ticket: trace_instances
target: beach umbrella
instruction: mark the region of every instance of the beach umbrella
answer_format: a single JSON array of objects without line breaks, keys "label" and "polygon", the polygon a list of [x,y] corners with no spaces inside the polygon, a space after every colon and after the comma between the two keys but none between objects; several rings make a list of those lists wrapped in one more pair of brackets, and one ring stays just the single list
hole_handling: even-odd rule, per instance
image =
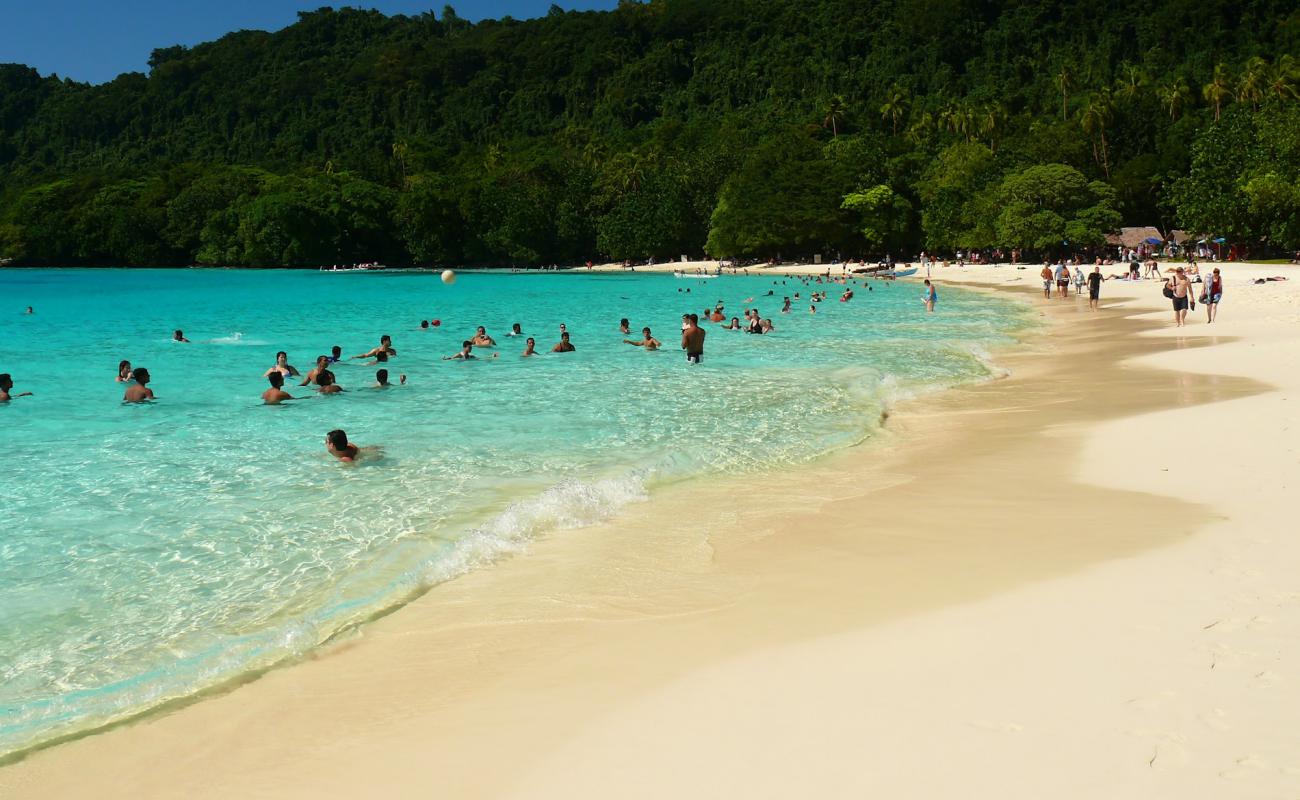
[{"label": "beach umbrella", "polygon": [[1218,237],[1213,240],[1215,243],[1222,244],[1226,242],[1226,239],[1223,237]]},{"label": "beach umbrella", "polygon": [[1163,240],[1155,237],[1147,237],[1144,241],[1145,244],[1152,245],[1156,245],[1160,244]]}]

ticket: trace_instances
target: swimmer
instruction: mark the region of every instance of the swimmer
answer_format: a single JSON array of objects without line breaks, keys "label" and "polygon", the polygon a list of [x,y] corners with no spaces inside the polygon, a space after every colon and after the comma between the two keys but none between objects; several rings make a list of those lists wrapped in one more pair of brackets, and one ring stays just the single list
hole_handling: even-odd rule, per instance
[{"label": "swimmer", "polygon": [[320,388],[318,390],[320,394],[333,394],[342,392],[345,390],[336,383],[334,374],[330,370],[326,369],[321,371],[317,378],[317,382]]},{"label": "swimmer", "polygon": [[475,336],[471,340],[474,346],[481,347],[491,347],[496,345],[495,340],[487,334],[483,326],[478,326]]},{"label": "swimmer", "polygon": [[686,353],[687,363],[692,364],[702,363],[705,337],[707,332],[698,325],[698,318],[694,315],[689,315],[687,319],[688,327],[682,331],[681,347]]},{"label": "swimmer", "polygon": [[708,317],[709,321],[716,323],[720,323],[725,321],[725,314],[722,306],[718,306]]},{"label": "swimmer", "polygon": [[621,334],[628,335],[630,334],[630,324],[628,318],[621,318],[619,325],[619,331]]},{"label": "swimmer", "polygon": [[362,365],[365,366],[372,366],[383,363],[387,363],[389,356],[388,352],[380,349],[375,355],[375,360]]},{"label": "swimmer", "polygon": [[129,360],[121,360],[119,364],[118,372],[116,382],[120,383],[124,383],[132,381],[132,369]]},{"label": "swimmer", "polygon": [[26,309],[25,314],[28,315],[32,315],[34,314],[34,310],[32,306],[28,306]]},{"label": "swimmer", "polygon": [[328,370],[328,366],[331,362],[328,356],[321,355],[317,358],[315,367],[309,371],[300,385],[305,386],[315,382],[320,386],[319,378],[322,373]]},{"label": "swimmer", "polygon": [[327,358],[327,362],[330,364],[338,363],[342,357],[342,350],[340,346],[336,345],[331,348],[331,355]]},{"label": "swimmer", "polygon": [[774,325],[770,319],[765,318],[761,320],[760,327],[762,328],[759,332],[764,334],[771,333],[774,329]]},{"label": "swimmer", "polygon": [[513,323],[511,330],[506,335],[512,337],[522,335],[523,333],[521,328],[521,324],[516,322],[517,323]]},{"label": "swimmer", "polygon": [[784,303],[780,313],[789,313],[791,309],[791,300],[788,296],[784,298]]},{"label": "swimmer", "polygon": [[[392,387],[390,386],[394,385],[390,383],[388,370],[381,369],[376,372],[376,383],[373,388],[379,389]],[[399,374],[399,381],[401,385],[406,385],[406,374]]]},{"label": "swimmer", "polygon": [[349,442],[346,432],[341,429],[336,429],[328,432],[325,440],[327,451],[333,456],[344,462],[353,462],[360,458],[360,449],[355,445]]},{"label": "swimmer", "polygon": [[364,353],[350,357],[351,359],[368,358],[376,357],[378,353],[383,352],[389,357],[397,355],[396,350],[392,348],[390,335],[381,335],[380,343],[378,346]]},{"label": "swimmer", "polygon": [[28,391],[15,394],[12,391],[14,384],[12,379],[9,373],[0,374],[0,402],[6,402],[19,397],[32,396],[32,392]]},{"label": "swimmer", "polygon": [[465,340],[462,344],[462,350],[451,356],[444,356],[442,360],[476,360],[477,356],[472,355],[472,350],[475,344],[470,340]]},{"label": "swimmer", "polygon": [[429,326],[429,322],[426,320],[421,320],[419,327],[423,330],[428,330]]},{"label": "swimmer", "polygon": [[814,316],[817,312],[817,309],[815,304],[811,304],[813,305],[810,305],[810,314],[814,314]]},{"label": "swimmer", "polygon": [[553,347],[551,352],[554,353],[573,352],[576,348],[569,342],[569,333],[566,331],[561,334],[561,340]]},{"label": "swimmer", "polygon": [[264,391],[261,396],[265,405],[276,405],[286,400],[294,400],[294,397],[283,390],[284,378],[284,374],[278,371],[271,370],[265,375],[270,383],[270,388]]},{"label": "swimmer", "polygon": [[124,403],[137,403],[149,401],[156,399],[153,391],[146,386],[151,380],[148,370],[142,367],[134,370],[132,374],[134,384],[127,387],[123,399]]},{"label": "swimmer", "polygon": [[287,363],[287,354],[284,350],[276,353],[276,363],[264,373],[264,377],[268,377],[272,372],[276,372],[282,375],[282,377],[296,377],[300,376],[299,370]]},{"label": "swimmer", "polygon": [[179,329],[174,331],[173,340],[174,342],[189,343],[190,341],[183,335],[183,331]]},{"label": "swimmer", "polygon": [[535,350],[535,340],[530,336],[526,341],[526,345],[521,357],[527,357],[534,356],[538,354]]},{"label": "swimmer", "polygon": [[644,347],[647,351],[656,350],[661,346],[661,342],[654,338],[649,327],[642,328],[643,339],[639,341],[624,339],[625,343],[635,346]]}]

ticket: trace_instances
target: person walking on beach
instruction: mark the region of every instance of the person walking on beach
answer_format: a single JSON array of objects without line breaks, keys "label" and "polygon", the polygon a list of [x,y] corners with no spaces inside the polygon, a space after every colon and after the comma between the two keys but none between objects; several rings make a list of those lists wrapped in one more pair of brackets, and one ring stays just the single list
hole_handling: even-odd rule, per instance
[{"label": "person walking on beach", "polygon": [[687,327],[682,331],[681,348],[686,352],[687,364],[701,364],[704,352],[704,342],[707,332],[698,325],[698,316],[691,314],[686,317]]},{"label": "person walking on beach", "polygon": [[1068,298],[1068,292],[1070,275],[1068,267],[1063,263],[1057,263],[1054,273],[1059,298]]},{"label": "person walking on beach", "polygon": [[141,367],[135,369],[132,374],[134,383],[126,388],[123,399],[123,403],[137,403],[149,401],[156,399],[153,391],[146,386],[152,380],[146,368]]},{"label": "person walking on beach", "polygon": [[12,392],[14,385],[11,375],[3,372],[0,376],[0,402],[7,402],[18,397],[33,396],[32,392],[28,391],[14,394]]},{"label": "person walking on beach", "polygon": [[1100,266],[1095,266],[1093,272],[1087,276],[1087,280],[1089,291],[1089,299],[1088,304],[1090,310],[1095,311],[1099,309],[1099,295],[1101,283],[1106,279],[1102,274]]},{"label": "person walking on beach", "polygon": [[1205,282],[1201,299],[1207,311],[1207,323],[1213,323],[1217,317],[1217,308],[1221,300],[1223,292],[1223,286],[1219,268],[1215,267],[1210,276]]},{"label": "person walking on beach", "polygon": [[1172,298],[1175,322],[1177,327],[1184,327],[1191,299],[1191,285],[1184,268],[1178,267],[1175,273],[1165,285],[1165,294]]},{"label": "person walking on beach", "polygon": [[1043,268],[1040,273],[1043,283],[1044,299],[1050,299],[1053,276],[1052,269],[1048,264],[1044,264]]},{"label": "person walking on beach", "polygon": [[1074,280],[1076,291],[1076,295],[1081,295],[1083,287],[1085,283],[1085,276],[1080,265],[1075,265]]},{"label": "person walking on beach", "polygon": [[926,288],[923,297],[923,302],[928,313],[933,313],[937,297],[937,291],[935,286],[928,278],[923,282]]},{"label": "person walking on beach", "polygon": [[278,371],[268,371],[266,375],[271,387],[264,391],[261,396],[265,405],[277,405],[286,400],[294,400],[294,397],[283,390],[284,378],[284,374]]}]

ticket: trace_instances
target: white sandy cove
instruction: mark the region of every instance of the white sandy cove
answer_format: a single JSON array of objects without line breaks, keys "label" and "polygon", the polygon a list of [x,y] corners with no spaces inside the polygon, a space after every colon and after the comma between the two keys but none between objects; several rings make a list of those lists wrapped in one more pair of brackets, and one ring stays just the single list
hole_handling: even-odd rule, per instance
[{"label": "white sandy cove", "polygon": [[[56,747],[0,769],[0,797],[1027,798],[1300,799],[1300,536],[1295,523],[1300,452],[1300,279],[1254,286],[1256,275],[1295,273],[1287,267],[1225,265],[1225,296],[1218,324],[1206,326],[1199,305],[1188,328],[1176,331],[1158,282],[1106,282],[1101,313],[1088,313],[1081,302],[1022,297],[1044,308],[1051,325],[1027,354],[1011,357],[1011,379],[919,401],[890,420],[899,446],[850,453],[805,475],[746,478],[740,489],[672,490],[613,524],[551,536],[528,553],[439,587],[334,651],[194,705]],[[936,269],[942,315],[947,284],[1038,288],[1037,266]],[[1115,353],[1155,353],[1115,365]],[[1161,326],[1143,333],[1129,313]]]},{"label": "white sandy cove", "polygon": [[[1207,326],[1200,304],[1180,331],[1158,282],[1106,281],[1101,295],[1108,308],[1150,309],[1149,318],[1169,325],[1148,335],[1188,342],[1211,336],[1212,348],[1175,350],[1132,362],[1180,372],[1251,377],[1276,387],[1266,394],[1100,423],[1086,430],[1084,456],[1074,468],[1080,481],[1102,487],[1155,492],[1205,506],[1216,521],[1184,542],[972,603],[829,638],[759,652],[699,671],[608,716],[526,780],[519,796],[594,796],[620,778],[636,781],[622,796],[988,798],[1300,798],[1300,456],[1300,271],[1284,265],[1221,264],[1226,291],[1218,322]],[[949,282],[1040,287],[1037,265],[933,268],[940,294]],[[1006,475],[1009,492],[1038,492],[1033,475]],[[824,273],[820,265],[773,268],[777,271]],[[1289,275],[1291,280],[1255,285],[1255,277]],[[1047,529],[1054,524],[1049,510],[1037,523]],[[585,768],[575,773],[564,766],[580,759]]]}]

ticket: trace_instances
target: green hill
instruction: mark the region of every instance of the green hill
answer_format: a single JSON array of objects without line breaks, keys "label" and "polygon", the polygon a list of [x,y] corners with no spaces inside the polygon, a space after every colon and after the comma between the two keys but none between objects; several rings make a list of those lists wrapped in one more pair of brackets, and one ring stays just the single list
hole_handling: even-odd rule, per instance
[{"label": "green hill", "polygon": [[40,75],[21,65],[0,65],[0,254],[28,264],[178,264],[309,265],[347,262],[527,264],[709,253],[720,256],[903,253],[1003,246],[1039,252],[1088,248],[1121,222],[1214,232],[1259,253],[1300,246],[1300,105],[1297,101],[1300,9],[1283,0],[1156,0],[1149,4],[1101,0],[651,0],[604,12],[551,12],[539,20],[465,22],[451,10],[409,18],[353,9],[320,9],[279,32],[240,31],[197,47],[154,50],[148,75],[130,73],[97,87]]}]

